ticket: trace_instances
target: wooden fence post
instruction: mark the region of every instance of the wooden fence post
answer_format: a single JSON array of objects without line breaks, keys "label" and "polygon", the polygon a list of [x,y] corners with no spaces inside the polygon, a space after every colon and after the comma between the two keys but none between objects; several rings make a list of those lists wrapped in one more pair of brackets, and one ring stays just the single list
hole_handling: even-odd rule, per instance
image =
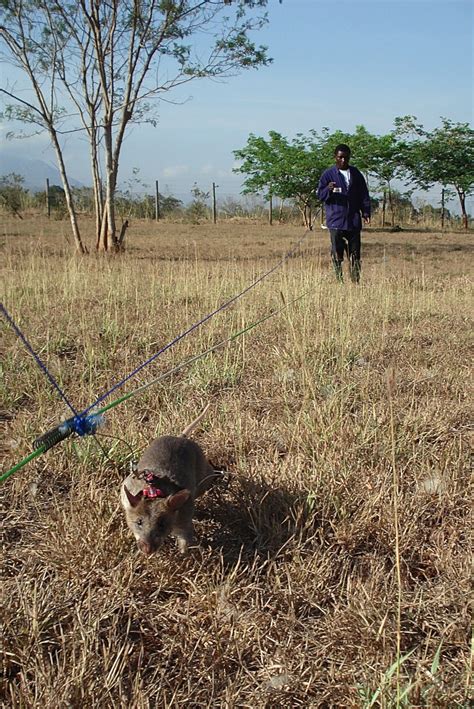
[{"label": "wooden fence post", "polygon": [[217,220],[216,196],[216,188],[217,186],[213,181],[212,185],[213,199],[213,223],[216,224]]},{"label": "wooden fence post", "polygon": [[159,192],[159,184],[157,179],[155,182],[155,220],[158,221],[160,220],[160,213]]},{"label": "wooden fence post", "polygon": [[47,215],[49,219],[51,215],[50,192],[49,178],[46,178],[46,203]]}]

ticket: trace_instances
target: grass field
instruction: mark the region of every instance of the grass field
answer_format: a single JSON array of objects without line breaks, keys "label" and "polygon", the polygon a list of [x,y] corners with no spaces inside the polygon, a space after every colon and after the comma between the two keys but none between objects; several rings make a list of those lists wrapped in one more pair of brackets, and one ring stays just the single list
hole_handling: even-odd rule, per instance
[{"label": "grass field", "polygon": [[[286,262],[237,302],[175,345],[109,398],[128,392],[286,304],[286,309],[221,349],[199,360],[111,411],[100,436],[64,441],[9,478],[0,490],[4,507],[2,587],[3,657],[2,701],[12,707],[128,707],[250,708],[439,706],[468,707],[470,687],[470,427],[469,366],[472,349],[472,234],[366,232],[361,285],[336,283],[329,264],[327,231],[315,230]],[[75,257],[66,223],[32,219],[0,221],[2,301],[76,408],[82,410],[164,345],[274,266],[303,234],[302,228],[239,223],[197,225],[132,223],[125,254],[115,258]],[[157,435],[180,432],[209,401],[211,408],[195,435],[215,467],[227,471],[227,481],[198,500],[196,527],[200,543],[187,557],[179,557],[171,541],[152,558],[139,554],[118,504],[118,492],[129,462]],[[10,327],[2,322],[3,471],[30,453],[33,439],[71,414]]]}]

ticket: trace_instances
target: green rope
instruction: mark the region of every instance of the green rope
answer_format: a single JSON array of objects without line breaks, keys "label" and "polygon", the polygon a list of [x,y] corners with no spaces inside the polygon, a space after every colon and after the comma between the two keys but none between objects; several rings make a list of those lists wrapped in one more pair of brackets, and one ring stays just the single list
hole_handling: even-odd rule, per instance
[{"label": "green rope", "polygon": [[0,476],[0,483],[2,483],[9,477],[20,469],[29,462],[41,454],[47,449],[44,445],[36,449],[25,458],[8,471]]},{"label": "green rope", "polygon": [[[229,344],[244,334],[255,328],[256,326],[277,315],[291,305],[305,297],[310,292],[308,291],[285,304],[277,310],[268,314],[235,333],[203,352],[190,358],[147,383],[111,402],[94,413],[98,414],[102,414],[144,391],[148,388],[162,381],[178,371],[213,352],[227,344]],[[0,476],[0,484],[32,460],[40,455],[47,450],[45,445],[40,446],[12,468]]]}]

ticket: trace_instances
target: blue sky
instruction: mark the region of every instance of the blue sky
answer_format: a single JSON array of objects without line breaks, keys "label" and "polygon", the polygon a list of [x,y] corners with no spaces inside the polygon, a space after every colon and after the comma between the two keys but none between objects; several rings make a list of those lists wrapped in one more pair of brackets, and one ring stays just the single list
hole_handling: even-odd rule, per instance
[{"label": "blue sky", "polygon": [[[182,105],[160,104],[158,127],[145,126],[133,128],[124,146],[120,176],[121,183],[131,177],[133,168],[139,168],[139,177],[150,186],[158,178],[161,190],[188,200],[194,181],[205,190],[216,181],[221,195],[239,195],[241,177],[232,174],[234,159],[232,151],[245,146],[249,133],[266,136],[271,129],[291,138],[297,133],[323,128],[351,130],[361,123],[376,134],[390,130],[394,116],[413,114],[428,128],[435,127],[442,115],[457,121],[473,121],[473,1],[469,0],[323,0],[269,0],[269,25],[254,37],[256,41],[267,45],[274,62],[270,67],[246,72],[223,83],[207,81],[191,84],[173,95],[175,101],[186,101]],[[69,138],[65,152],[73,166],[72,175],[89,184],[87,148],[75,138]],[[13,144],[19,155],[51,160],[46,138],[40,137]]]}]

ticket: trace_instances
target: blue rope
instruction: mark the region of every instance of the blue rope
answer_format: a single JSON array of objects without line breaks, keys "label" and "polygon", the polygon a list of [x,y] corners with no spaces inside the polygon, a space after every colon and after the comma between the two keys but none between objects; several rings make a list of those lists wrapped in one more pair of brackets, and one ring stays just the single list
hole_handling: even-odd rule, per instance
[{"label": "blue rope", "polygon": [[189,334],[206,322],[211,318],[228,307],[244,295],[281,266],[290,257],[297,251],[301,244],[310,232],[309,228],[296,244],[278,263],[239,293],[186,330],[179,335],[151,357],[135,369],[127,376],[117,383],[80,414],[81,418],[101,403],[115,391],[123,385],[162,354]]},{"label": "blue rope", "polygon": [[3,303],[0,303],[0,308],[4,316],[15,331],[18,337],[22,340],[24,344],[46,376],[47,376],[53,386],[70,409],[75,417],[80,416],[65,395],[54,378],[40,358],[33,349],[26,338],[7,311]]}]

